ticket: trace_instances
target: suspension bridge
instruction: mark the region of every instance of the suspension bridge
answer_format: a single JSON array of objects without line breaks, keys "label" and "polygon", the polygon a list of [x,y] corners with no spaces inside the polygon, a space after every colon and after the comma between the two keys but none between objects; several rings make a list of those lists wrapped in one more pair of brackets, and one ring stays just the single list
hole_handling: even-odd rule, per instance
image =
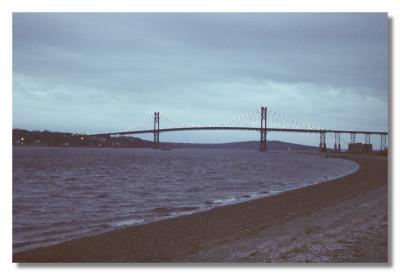
[{"label": "suspension bridge", "polygon": [[[341,136],[345,134],[350,135],[350,141],[348,144],[356,144],[356,135],[364,135],[364,144],[370,144],[371,136],[375,135],[380,137],[380,150],[383,151],[387,149],[387,138],[388,132],[380,131],[345,130],[327,129],[316,127],[309,124],[300,122],[290,118],[277,111],[269,110],[267,106],[252,111],[251,114],[259,114],[259,125],[250,127],[233,125],[235,121],[241,121],[250,116],[250,114],[245,114],[240,117],[224,123],[209,125],[193,125],[186,123],[179,122],[165,115],[164,118],[168,121],[178,125],[177,127],[160,128],[160,112],[154,112],[154,116],[152,116],[153,124],[153,129],[137,130],[136,128],[143,126],[147,119],[144,120],[131,129],[129,128],[121,131],[91,134],[88,136],[121,136],[147,134],[153,134],[153,141],[155,149],[160,147],[160,134],[168,132],[191,131],[252,131],[259,132],[260,136],[260,151],[267,151],[267,133],[272,132],[299,133],[320,134],[319,145],[320,152],[327,152],[327,134],[334,136],[334,143],[333,150],[338,152],[342,150],[341,145]],[[270,116],[278,117],[282,121],[286,122],[286,126],[276,127],[269,127],[267,121]]]}]

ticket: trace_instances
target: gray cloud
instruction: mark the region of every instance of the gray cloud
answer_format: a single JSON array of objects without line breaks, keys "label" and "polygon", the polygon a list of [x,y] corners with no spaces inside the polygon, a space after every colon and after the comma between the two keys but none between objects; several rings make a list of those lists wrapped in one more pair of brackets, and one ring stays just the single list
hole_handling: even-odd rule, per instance
[{"label": "gray cloud", "polygon": [[[382,13],[360,14],[284,14],[242,13],[230,14],[162,14],[28,13],[16,13],[13,17],[13,127],[76,131],[105,131],[123,129],[155,111],[163,112],[178,119],[203,123],[230,119],[261,105],[266,105],[298,119],[328,128],[386,130],[387,126],[388,55],[387,50],[388,33],[387,14]],[[208,142],[216,139],[215,134],[203,133],[187,138],[179,135],[171,136],[171,140],[196,141]],[[216,140],[222,141],[231,138],[231,133],[224,133]],[[236,133],[237,140],[248,139],[249,135]]]}]

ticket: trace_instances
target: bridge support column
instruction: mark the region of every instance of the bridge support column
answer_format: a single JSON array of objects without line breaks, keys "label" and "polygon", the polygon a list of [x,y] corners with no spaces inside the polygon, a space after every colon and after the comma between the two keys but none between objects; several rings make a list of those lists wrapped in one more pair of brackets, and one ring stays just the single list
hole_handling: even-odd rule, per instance
[{"label": "bridge support column", "polygon": [[327,151],[326,146],[326,133],[324,132],[320,132],[320,140],[319,151],[321,152],[325,152]]},{"label": "bridge support column", "polygon": [[267,107],[261,107],[261,117],[260,140],[260,151],[267,151]]},{"label": "bridge support column", "polygon": [[386,136],[385,134],[381,134],[381,150],[382,152],[386,150]]},{"label": "bridge support column", "polygon": [[154,148],[159,148],[159,127],[160,121],[159,112],[155,112],[154,115],[154,145],[153,143]]},{"label": "bridge support column", "polygon": [[350,133],[350,137],[351,141],[350,142],[351,144],[355,144],[356,142],[356,134],[354,133]]},{"label": "bridge support column", "polygon": [[370,144],[370,134],[365,134],[365,144]]},{"label": "bridge support column", "polygon": [[335,138],[334,151],[339,152],[341,151],[340,138],[340,132],[335,132]]}]

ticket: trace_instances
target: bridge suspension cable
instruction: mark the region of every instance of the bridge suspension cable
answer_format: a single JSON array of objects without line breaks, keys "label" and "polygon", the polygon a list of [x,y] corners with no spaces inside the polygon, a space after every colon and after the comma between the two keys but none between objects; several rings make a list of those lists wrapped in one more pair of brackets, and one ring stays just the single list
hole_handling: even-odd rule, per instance
[{"label": "bridge suspension cable", "polygon": [[173,123],[173,125],[175,125],[179,127],[193,127],[193,124],[186,122],[179,121],[165,114],[161,113],[160,116],[163,119],[167,120],[169,122]]},{"label": "bridge suspension cable", "polygon": [[[163,113],[160,113],[161,120],[171,123],[176,126],[181,127],[220,127],[251,126],[258,127],[259,120],[260,110],[259,108],[255,108],[249,112],[241,114],[235,118],[229,120],[211,123],[201,124],[195,124],[183,121],[180,121],[170,116]],[[276,110],[268,107],[268,125],[272,126],[274,124],[280,125],[284,128],[304,129],[317,130],[325,130],[322,128],[291,118]],[[151,115],[146,117],[140,121],[129,127],[119,132],[126,132],[138,130],[143,128],[148,123],[153,122],[153,116]]]},{"label": "bridge suspension cable", "polygon": [[144,118],[138,122],[129,127],[122,131],[120,132],[125,132],[134,131],[139,129],[144,126],[147,122],[149,122],[153,120],[153,118],[150,114],[150,116],[148,116]]},{"label": "bridge suspension cable", "polygon": [[[289,124],[290,125],[294,125],[289,127],[290,128],[296,128],[298,129],[303,128],[311,130],[324,130],[324,128],[318,127],[314,125],[312,125],[308,123],[302,122],[295,119],[289,117],[278,111],[271,108],[268,108],[268,117],[270,118],[274,117],[280,119],[285,122]],[[285,125],[283,122],[282,125],[285,129]]]},{"label": "bridge suspension cable", "polygon": [[179,121],[167,115],[162,115],[162,119],[163,118],[177,126],[182,127],[222,127],[226,126],[230,127],[242,125],[247,119],[248,122],[248,119],[253,117],[254,118],[257,113],[256,109],[252,111],[244,114],[242,114],[237,117],[236,118],[225,121],[219,122],[214,122],[203,124],[194,124],[186,122]]},{"label": "bridge suspension cable", "polygon": [[243,125],[241,123],[245,121],[247,121],[247,122],[252,119],[256,118],[257,113],[259,112],[258,108],[256,108],[249,112],[243,114],[233,119],[220,123],[220,126],[226,126],[230,127],[235,126],[237,125],[234,123],[239,123],[239,125]]}]

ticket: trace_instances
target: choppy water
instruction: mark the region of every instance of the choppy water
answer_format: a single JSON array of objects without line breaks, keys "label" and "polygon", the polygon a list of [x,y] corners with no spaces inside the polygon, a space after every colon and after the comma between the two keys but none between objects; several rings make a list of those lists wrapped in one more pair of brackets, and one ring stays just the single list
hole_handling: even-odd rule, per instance
[{"label": "choppy water", "polygon": [[13,248],[16,252],[60,242],[66,240],[110,230],[123,226],[149,222],[178,215],[191,213],[222,205],[275,194],[284,191],[339,177],[354,172],[358,167],[356,163],[350,161],[313,155],[303,155],[284,152],[270,152],[266,153],[250,150],[196,150],[184,149],[167,151],[147,149],[100,149],[78,148],[13,148]]}]

